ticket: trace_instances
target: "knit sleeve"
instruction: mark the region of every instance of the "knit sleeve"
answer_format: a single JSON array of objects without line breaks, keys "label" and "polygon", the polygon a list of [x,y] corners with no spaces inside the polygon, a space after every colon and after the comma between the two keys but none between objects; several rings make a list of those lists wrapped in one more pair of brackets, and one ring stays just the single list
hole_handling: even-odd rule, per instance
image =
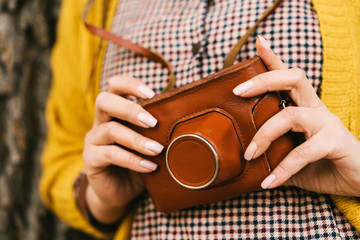
[{"label": "knit sleeve", "polygon": [[[82,156],[84,144],[84,137],[91,127],[94,117],[94,108],[95,92],[88,89],[89,72],[91,72],[91,62],[99,45],[99,40],[90,35],[83,26],[80,20],[80,14],[86,0],[63,0],[57,31],[57,41],[52,54],[53,81],[47,104],[46,115],[48,127],[48,135],[42,157],[42,174],[40,182],[40,193],[45,204],[65,222],[71,226],[98,237],[105,237],[105,235],[95,229],[84,219],[76,205],[73,191],[75,179],[84,167]],[[128,236],[132,216],[128,215],[119,228],[117,235]],[[93,16],[92,20],[102,19],[98,16]]]},{"label": "knit sleeve", "polygon": [[[322,100],[332,112],[336,114],[342,121],[347,128],[360,140],[360,62],[360,5],[359,1],[353,0],[345,0],[341,1],[333,0],[313,0],[314,7],[317,12],[318,16],[324,49],[323,54],[324,58],[322,74],[323,79],[321,92]],[[333,201],[339,209],[347,218],[352,225],[360,232],[360,198],[356,197],[332,196]]]}]

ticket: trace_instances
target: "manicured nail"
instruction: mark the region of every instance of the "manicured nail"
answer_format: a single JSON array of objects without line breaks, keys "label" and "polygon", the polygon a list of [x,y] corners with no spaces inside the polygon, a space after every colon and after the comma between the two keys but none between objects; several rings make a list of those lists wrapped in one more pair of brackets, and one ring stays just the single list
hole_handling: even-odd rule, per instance
[{"label": "manicured nail", "polygon": [[148,127],[153,127],[157,124],[157,120],[154,117],[147,113],[140,113],[138,116],[138,118],[139,122]]},{"label": "manicured nail", "polygon": [[254,81],[251,80],[247,81],[237,86],[237,87],[233,89],[233,93],[236,95],[240,95],[250,90],[253,86],[253,82]]},{"label": "manicured nail", "polygon": [[274,181],[276,178],[277,177],[273,174],[271,174],[266,178],[265,178],[261,184],[261,186],[263,189],[267,189]]},{"label": "manicured nail", "polygon": [[145,85],[141,85],[138,87],[138,91],[145,97],[148,98],[152,98],[155,94],[155,92],[147,86]]},{"label": "manicured nail", "polygon": [[145,143],[145,145],[146,149],[147,149],[152,152],[156,153],[160,153],[163,149],[164,147],[160,144],[157,142],[153,141],[149,141]]},{"label": "manicured nail", "polygon": [[251,142],[245,152],[244,157],[245,159],[249,161],[250,160],[252,159],[257,149],[257,145],[256,142]]},{"label": "manicured nail", "polygon": [[140,165],[144,168],[148,170],[154,171],[155,169],[156,171],[157,166],[158,165],[150,161],[146,160],[142,160],[141,162],[140,160]]},{"label": "manicured nail", "polygon": [[259,34],[257,37],[260,41],[263,46],[264,47],[268,49],[271,49],[269,42],[265,40],[266,39],[261,36]]}]

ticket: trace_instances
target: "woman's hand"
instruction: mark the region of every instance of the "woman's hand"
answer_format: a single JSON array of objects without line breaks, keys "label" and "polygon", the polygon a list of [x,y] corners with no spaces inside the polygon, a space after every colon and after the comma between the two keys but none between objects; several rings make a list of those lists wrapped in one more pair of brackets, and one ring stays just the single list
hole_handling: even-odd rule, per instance
[{"label": "woman's hand", "polygon": [[261,184],[264,189],[277,187],[283,184],[292,185],[315,192],[341,195],[360,196],[360,141],[349,132],[338,117],[332,113],[328,109],[316,94],[303,71],[299,69],[288,69],[280,59],[274,54],[266,40],[259,36],[256,43],[258,53],[269,70],[269,72],[261,74],[238,86],[234,89],[234,93],[242,97],[251,97],[271,91],[284,91],[288,93],[297,105],[297,107],[287,107],[271,118],[258,130],[244,154],[245,159],[250,160],[258,157],[265,152],[271,143],[273,141],[290,130],[296,132],[304,132],[306,141],[291,151]]},{"label": "woman's hand", "polygon": [[154,96],[154,92],[140,81],[136,79],[128,77],[115,77],[109,80],[109,88],[108,92],[103,92],[99,94],[96,100],[95,111],[95,118],[92,129],[88,132],[85,138],[85,144],[83,154],[83,158],[85,165],[85,170],[89,183],[86,193],[86,198],[87,204],[91,212],[96,219],[104,223],[112,223],[119,219],[124,209],[144,188],[141,180],[139,176],[136,172],[146,173],[154,171],[157,167],[156,164],[137,155],[122,147],[133,150],[142,154],[151,156],[158,155],[163,149],[162,145],[137,133],[121,124],[113,120],[114,118],[126,121],[145,128],[153,127],[157,124],[157,120],[153,117],[139,105],[121,96],[125,95],[129,95],[145,99],[150,98]]}]

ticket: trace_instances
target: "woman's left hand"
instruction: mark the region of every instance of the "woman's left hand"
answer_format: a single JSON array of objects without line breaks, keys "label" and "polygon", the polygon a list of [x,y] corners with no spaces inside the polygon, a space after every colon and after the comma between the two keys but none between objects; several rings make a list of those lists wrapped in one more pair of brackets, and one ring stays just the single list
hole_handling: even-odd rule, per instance
[{"label": "woman's left hand", "polygon": [[272,141],[289,131],[305,133],[306,141],[291,151],[261,184],[264,189],[277,187],[281,185],[292,185],[315,192],[351,196],[360,196],[360,141],[348,131],[339,118],[329,110],[317,95],[303,71],[296,68],[290,69],[274,54],[265,38],[258,37],[256,44],[258,53],[269,70],[269,72],[261,74],[238,86],[234,89],[234,93],[242,97],[251,97],[271,91],[286,91],[296,104],[296,107],[287,107],[271,118],[258,130],[244,154],[246,160],[250,160],[258,157],[266,151]]}]

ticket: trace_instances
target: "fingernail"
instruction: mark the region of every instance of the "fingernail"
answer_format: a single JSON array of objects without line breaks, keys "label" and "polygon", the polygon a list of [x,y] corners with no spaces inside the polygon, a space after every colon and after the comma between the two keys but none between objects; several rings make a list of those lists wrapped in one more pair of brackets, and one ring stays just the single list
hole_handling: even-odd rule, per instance
[{"label": "fingernail", "polygon": [[251,142],[245,152],[244,157],[245,159],[249,161],[250,160],[252,159],[257,149],[257,145],[256,142]]},{"label": "fingernail", "polygon": [[153,127],[157,124],[157,120],[154,117],[147,113],[140,113],[138,116],[138,118],[139,122],[149,127]]},{"label": "fingernail", "polygon": [[254,81],[251,80],[247,81],[237,86],[237,87],[233,89],[233,93],[236,95],[240,95],[250,90],[253,86],[253,82]]},{"label": "fingernail", "polygon": [[146,160],[142,160],[141,162],[140,160],[140,165],[144,168],[148,169],[146,170],[150,170],[152,171],[156,170],[157,166],[158,165],[150,161]]},{"label": "fingernail", "polygon": [[156,153],[160,153],[163,149],[164,147],[160,144],[157,142],[153,141],[149,141],[145,143],[145,145],[146,149],[147,149],[152,152]]},{"label": "fingernail", "polygon": [[140,85],[138,88],[138,90],[141,94],[147,98],[152,98],[155,94],[155,92],[147,86],[145,85]]},{"label": "fingernail", "polygon": [[276,177],[274,174],[270,174],[267,178],[265,178],[261,184],[261,186],[263,189],[267,189],[274,181]]},{"label": "fingernail", "polygon": [[261,43],[265,48],[270,49],[271,49],[271,48],[269,43],[266,39],[259,35],[258,34],[257,39],[259,39]]}]

